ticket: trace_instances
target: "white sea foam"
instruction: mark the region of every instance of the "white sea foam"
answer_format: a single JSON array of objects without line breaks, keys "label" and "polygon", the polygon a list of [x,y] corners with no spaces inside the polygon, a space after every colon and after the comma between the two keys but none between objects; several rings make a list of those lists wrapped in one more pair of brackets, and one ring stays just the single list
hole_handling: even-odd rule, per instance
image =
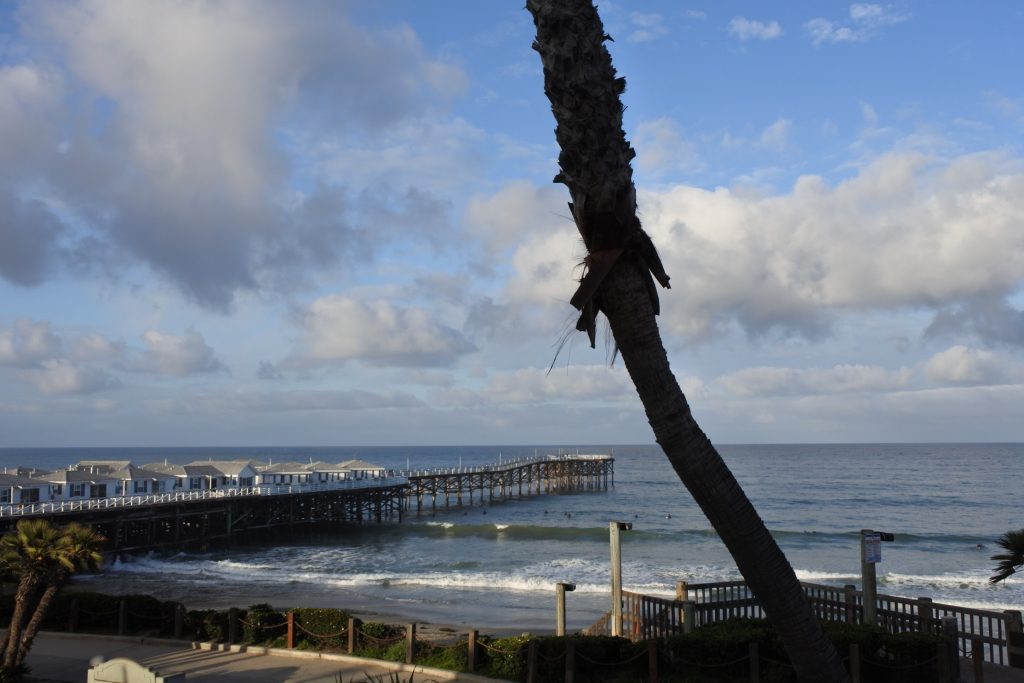
[{"label": "white sea foam", "polygon": [[499,530],[504,530],[509,528],[510,526],[509,524],[505,524],[495,523],[494,525],[495,529]]}]

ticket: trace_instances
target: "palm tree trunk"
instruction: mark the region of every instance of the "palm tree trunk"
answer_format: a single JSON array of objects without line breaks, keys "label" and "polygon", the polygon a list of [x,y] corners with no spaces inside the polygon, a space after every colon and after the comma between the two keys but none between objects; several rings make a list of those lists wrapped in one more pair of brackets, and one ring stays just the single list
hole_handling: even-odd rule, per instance
[{"label": "palm tree trunk", "polygon": [[38,576],[30,572],[26,572],[21,576],[15,596],[14,608],[8,629],[4,639],[2,665],[4,670],[10,672],[14,670],[19,640],[25,625],[31,613],[31,607],[35,602],[41,580]]},{"label": "palm tree trunk", "polygon": [[34,611],[23,631],[18,642],[18,649],[14,661],[14,666],[18,667],[23,663],[39,630],[53,600],[66,582],[66,579],[57,579],[46,587],[37,603]]},{"label": "palm tree trunk", "polygon": [[630,161],[635,155],[622,130],[622,105],[619,97],[626,83],[617,77],[604,42],[607,37],[591,0],[526,0],[537,29],[536,50],[541,54],[546,90],[557,124],[561,171],[555,180],[569,186],[574,219],[588,249],[588,272],[572,302],[582,313],[577,328],[588,332],[593,345],[595,313],[603,310],[658,442],[681,479],[733,555],[738,568],[778,632],[801,681],[819,683],[849,680],[841,660],[822,630],[791,567],[729,469],[695,421],[670,367],[655,318],[659,308],[652,275],[666,288],[668,281],[652,243],[638,222]]}]

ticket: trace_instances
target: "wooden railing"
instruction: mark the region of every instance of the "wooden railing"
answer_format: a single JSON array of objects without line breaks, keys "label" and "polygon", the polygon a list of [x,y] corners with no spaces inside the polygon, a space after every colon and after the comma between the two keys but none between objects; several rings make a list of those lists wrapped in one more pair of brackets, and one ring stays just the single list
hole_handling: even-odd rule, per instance
[{"label": "wooden railing", "polygon": [[[890,632],[940,632],[944,616],[956,619],[958,648],[964,657],[980,649],[986,662],[1024,668],[1024,629],[1020,610],[984,610],[935,602],[929,598],[915,599],[879,594],[876,603],[877,624]],[[763,610],[743,581],[709,583],[678,582],[675,599],[623,591],[623,634],[635,640],[655,639],[690,631],[694,628],[732,618],[764,618]],[[863,623],[863,595],[852,584],[841,587],[801,582],[818,619],[851,623]],[[594,635],[611,633],[610,617],[607,615],[583,633]]]}]

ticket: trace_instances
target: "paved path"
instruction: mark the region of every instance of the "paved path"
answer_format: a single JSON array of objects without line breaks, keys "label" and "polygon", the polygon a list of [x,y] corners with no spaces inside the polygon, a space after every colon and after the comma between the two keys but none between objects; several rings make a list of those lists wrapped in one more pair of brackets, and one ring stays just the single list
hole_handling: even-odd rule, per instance
[{"label": "paved path", "polygon": [[43,633],[38,636],[27,659],[32,679],[49,683],[85,683],[91,660],[100,655],[106,660],[121,656],[144,664],[163,674],[185,672],[188,683],[362,683],[366,681],[390,681],[394,671],[416,672],[414,680],[418,683],[457,681],[469,683],[493,683],[494,679],[433,669],[416,668],[340,655],[325,655],[321,657],[317,653],[297,651],[286,655],[249,652],[194,649],[191,643],[162,640],[76,634]]}]

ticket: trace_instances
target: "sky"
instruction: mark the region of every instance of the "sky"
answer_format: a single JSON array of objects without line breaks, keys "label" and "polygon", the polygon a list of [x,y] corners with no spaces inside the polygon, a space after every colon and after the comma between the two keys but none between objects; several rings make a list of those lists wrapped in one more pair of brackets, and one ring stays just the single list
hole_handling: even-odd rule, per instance
[{"label": "sky", "polygon": [[[351,2],[0,0],[0,447],[301,445],[646,444],[654,440],[628,377],[602,330],[595,350],[573,328],[572,296],[584,249],[568,215],[566,187],[553,183],[558,153],[530,16],[521,2],[357,0]],[[659,320],[670,359],[699,423],[716,443],[1024,441],[1024,79],[1024,6],[1007,0],[981,3],[699,2],[613,0],[599,3],[614,64],[627,83],[624,126],[633,147],[639,214],[672,277]]]}]

